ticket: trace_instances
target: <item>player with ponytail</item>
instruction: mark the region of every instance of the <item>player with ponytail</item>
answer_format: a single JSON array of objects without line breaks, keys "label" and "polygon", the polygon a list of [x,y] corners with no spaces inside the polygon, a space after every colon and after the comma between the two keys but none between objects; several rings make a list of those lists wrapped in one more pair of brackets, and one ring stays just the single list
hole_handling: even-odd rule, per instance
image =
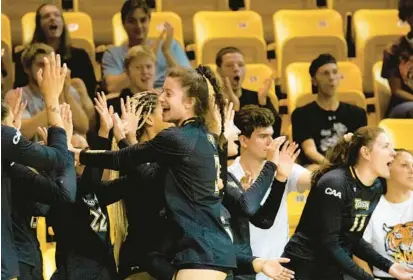
[{"label": "player with ponytail", "polygon": [[413,270],[406,268],[383,257],[374,250],[362,237],[366,227],[385,187],[385,183],[379,177],[386,178],[390,176],[389,165],[394,158],[395,153],[388,137],[381,128],[373,127],[361,127],[354,134],[350,133],[345,135],[327,154],[327,160],[314,175],[311,189],[297,229],[285,248],[284,256],[291,259],[287,267],[295,271],[297,280],[344,279],[344,274],[359,280],[374,280],[373,276],[367,273],[352,260],[353,255],[366,261],[371,265],[391,274],[395,279],[412,279],[409,275]]},{"label": "player with ponytail", "polygon": [[218,186],[219,165],[218,148],[215,138],[208,130],[205,125],[205,121],[210,109],[208,84],[204,72],[204,68],[199,66],[198,70],[179,68],[173,68],[169,71],[159,98],[162,109],[162,115],[163,121],[175,124],[176,127],[169,128],[162,131],[153,139],[141,144],[134,145],[116,152],[104,151],[84,151],[74,150],[82,164],[119,170],[127,170],[148,162],[157,162],[166,172],[163,183],[166,203],[166,213],[171,224],[171,233],[175,236],[173,252],[174,258],[172,263],[178,270],[175,276],[176,280],[189,279],[224,279],[229,271],[236,267],[236,259],[231,240],[222,224],[220,215],[222,206]]}]

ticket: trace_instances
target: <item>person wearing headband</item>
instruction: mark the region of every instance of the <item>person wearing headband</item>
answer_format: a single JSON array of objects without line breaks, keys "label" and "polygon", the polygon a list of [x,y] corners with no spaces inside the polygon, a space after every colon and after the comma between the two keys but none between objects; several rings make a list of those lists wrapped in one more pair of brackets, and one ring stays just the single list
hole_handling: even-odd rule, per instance
[{"label": "person wearing headband", "polygon": [[249,90],[242,87],[245,78],[246,70],[244,58],[244,54],[237,47],[225,47],[218,52],[216,56],[216,61],[217,71],[221,79],[224,86],[223,89],[224,93],[229,101],[233,102],[235,111],[237,112],[246,105],[257,105],[268,109],[273,113],[275,120],[273,127],[274,131],[273,137],[277,137],[280,135],[281,125],[281,119],[276,109],[273,105],[268,95],[271,84],[271,77],[268,77],[265,81],[259,92]]},{"label": "person wearing headband", "polygon": [[349,132],[353,132],[360,127],[367,125],[367,118],[366,111],[362,108],[346,103],[339,101],[336,94],[339,83],[342,76],[338,69],[336,59],[330,54],[322,54],[313,60],[310,66],[309,71],[314,89],[313,90],[317,95],[315,101],[297,109],[292,113],[292,129],[294,141],[300,144],[303,153],[301,153],[301,163],[311,169],[315,169],[320,164],[324,161],[327,150],[333,147],[343,135]]}]

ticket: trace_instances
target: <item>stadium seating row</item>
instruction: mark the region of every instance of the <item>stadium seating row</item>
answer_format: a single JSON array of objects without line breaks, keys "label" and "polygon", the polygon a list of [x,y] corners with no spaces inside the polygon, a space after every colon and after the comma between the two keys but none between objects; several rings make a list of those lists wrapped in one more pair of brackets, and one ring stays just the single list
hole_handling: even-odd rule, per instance
[{"label": "stadium seating row", "polygon": [[[312,0],[291,0],[287,1],[279,0],[238,0],[242,7],[242,2],[247,10],[251,10],[260,14],[263,18],[265,38],[267,42],[274,42],[272,27],[272,16],[274,12],[283,9],[303,10],[304,9],[316,9],[317,5],[335,9],[344,17],[347,12],[354,12],[360,9],[395,9],[397,6],[397,0],[326,0],[322,1]],[[154,0],[150,2],[155,2],[155,11],[159,12],[163,11],[175,12],[182,18],[184,37],[187,42],[193,42],[193,32],[192,19],[195,13],[199,11],[229,11],[229,0],[215,0],[203,1],[181,0]],[[87,13],[93,20],[93,25],[97,27],[94,31],[96,42],[107,44],[112,39],[111,35],[107,32],[111,27],[110,18],[118,11],[125,0],[72,0],[73,11],[78,11]],[[2,12],[8,15],[13,21],[12,27],[13,41],[20,45],[20,33],[21,28],[18,22],[25,13],[35,11],[39,5],[44,1],[40,0],[26,0],[23,6],[20,1],[7,0],[2,0]],[[61,5],[63,0],[53,0],[56,4]],[[70,2],[65,0],[65,3]]]},{"label": "stadium seating row", "polygon": [[[282,10],[273,15],[273,26],[276,45],[277,63],[277,76],[281,77],[281,90],[286,93],[285,69],[290,63],[311,61],[318,53],[329,52],[342,61],[347,60],[347,47],[343,29],[343,22],[338,12],[330,9],[319,10]],[[195,32],[195,44],[187,47],[196,51],[196,63],[214,64],[216,52],[221,48],[230,45],[240,48],[245,53],[246,63],[267,63],[267,48],[265,44],[261,17],[253,11],[225,12],[197,12],[192,20]],[[399,23],[396,10],[359,10],[354,14],[353,23],[357,54],[356,64],[360,67],[363,79],[363,92],[373,92],[373,86],[371,72],[374,63],[382,59],[383,48],[398,37],[408,32],[408,27]],[[64,16],[73,41],[73,45],[85,48],[94,62],[95,59],[95,44],[92,21],[88,14],[80,12],[65,12]],[[171,12],[153,12],[149,33],[149,37],[157,37],[162,30],[163,24],[166,20],[173,25],[175,39],[184,45],[182,22],[179,16]],[[34,11],[24,15],[21,19],[23,44],[29,43],[34,29]],[[116,13],[112,19],[113,45],[121,45],[127,38],[121,24],[120,14]],[[6,30],[10,25],[6,16],[2,14],[2,43],[11,49],[11,32]]]}]

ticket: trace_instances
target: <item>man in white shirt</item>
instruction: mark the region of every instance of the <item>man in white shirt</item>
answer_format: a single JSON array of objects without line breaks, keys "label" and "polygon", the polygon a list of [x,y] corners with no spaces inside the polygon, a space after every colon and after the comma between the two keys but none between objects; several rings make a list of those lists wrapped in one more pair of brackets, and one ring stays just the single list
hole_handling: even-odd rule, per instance
[{"label": "man in white shirt", "polygon": [[[240,144],[240,155],[228,169],[241,183],[246,190],[257,177],[266,161],[267,149],[272,142],[274,117],[270,110],[253,105],[247,105],[240,110],[235,119],[235,124],[242,131],[239,138]],[[275,259],[280,257],[288,240],[289,234],[289,229],[287,207],[287,193],[294,191],[303,192],[310,188],[311,178],[311,173],[306,169],[299,165],[295,164],[291,174],[288,179],[284,195],[280,207],[273,225],[270,229],[260,229],[250,224],[250,241],[254,256],[271,259]],[[256,280],[270,279],[262,274],[258,274]],[[269,189],[261,204],[264,203],[271,189]]]}]

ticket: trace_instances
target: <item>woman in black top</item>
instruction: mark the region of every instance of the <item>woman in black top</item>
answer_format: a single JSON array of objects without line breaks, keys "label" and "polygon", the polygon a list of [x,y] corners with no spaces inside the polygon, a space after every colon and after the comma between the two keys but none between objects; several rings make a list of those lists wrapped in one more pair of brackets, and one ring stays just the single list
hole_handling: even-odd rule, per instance
[{"label": "woman in black top", "polygon": [[[66,66],[61,67],[59,55],[52,55],[44,58],[45,66],[43,71],[39,71],[38,75],[39,87],[45,98],[47,118],[50,125],[49,132],[49,141],[50,147],[46,147],[26,140],[21,134],[19,130],[21,123],[21,117],[25,107],[20,105],[21,95],[17,98],[15,104],[11,108],[19,108],[12,110],[2,102],[1,118],[2,120],[1,135],[2,167],[9,165],[14,162],[30,166],[39,170],[50,172],[54,170],[58,171],[65,167],[68,159],[67,154],[67,144],[70,138],[72,131],[65,132],[65,127],[59,112],[59,106],[58,99],[63,87],[66,74]],[[2,233],[1,237],[2,257],[2,279],[12,279],[19,276],[18,260],[12,231],[11,208],[11,184],[9,175],[6,168],[2,168],[2,187],[1,227]]]},{"label": "woman in black top", "polygon": [[389,177],[389,164],[394,158],[395,153],[386,134],[380,128],[372,127],[362,127],[353,134],[347,134],[327,155],[328,163],[313,175],[313,185],[296,231],[285,248],[284,256],[292,260],[286,267],[295,270],[297,280],[330,279],[343,279],[344,275],[348,275],[358,280],[372,280],[375,279],[352,261],[353,254],[372,265],[390,273],[394,278],[406,280],[413,278],[408,274],[413,271],[388,260],[373,250],[371,246],[362,239],[364,231],[385,187],[384,182],[377,177]]},{"label": "woman in black top", "polygon": [[[163,212],[164,198],[158,193],[163,190],[157,187],[163,181],[162,176],[152,169],[139,182],[139,187],[131,188],[129,194],[124,196],[128,226],[127,235],[120,252],[119,271],[121,276],[125,277],[134,273],[149,271],[158,278],[163,277],[156,273],[156,268],[150,269],[147,263],[153,263],[153,251],[157,247],[158,254],[162,251],[161,246],[156,247],[163,238],[162,234],[166,230],[165,216]],[[228,219],[229,213],[223,208],[225,219],[230,225],[229,231],[234,241],[240,249],[237,254],[237,265],[242,267],[240,271],[251,273],[251,277],[255,277],[254,264],[259,262],[253,257],[249,243],[249,235],[248,220],[250,216],[252,222],[265,228],[271,226],[273,222],[284,191],[285,182],[281,183],[276,180],[272,183],[277,160],[275,152],[285,138],[281,138],[276,140],[272,152],[274,162],[268,162],[264,168],[260,177],[247,193],[243,194],[238,181],[228,174],[228,187],[224,192],[224,202],[235,215],[234,219]],[[162,121],[159,117],[159,106],[158,97],[155,93],[146,92],[137,94],[131,99],[127,98],[126,107],[122,106],[122,116],[128,115],[127,124],[138,122],[134,127],[138,127],[137,133],[140,143],[151,139],[162,130]],[[228,151],[230,155],[236,153],[237,147],[235,143],[239,132],[233,123],[232,104],[226,111],[226,127],[231,126],[229,129],[225,129],[225,134],[228,139]],[[125,141],[126,135],[122,134],[123,129],[119,127],[123,124],[115,121],[115,137],[119,143],[119,148],[125,148],[129,144]],[[273,189],[266,204],[261,208],[260,202],[271,184]],[[288,163],[287,149],[284,147],[281,159],[284,168]],[[275,262],[266,263],[266,267],[274,267]],[[125,234],[114,234],[123,240]],[[123,214],[116,215],[116,220],[121,220]],[[144,202],[149,200],[153,203],[149,205]],[[137,137],[133,134],[127,138]],[[136,119],[135,112],[140,116]],[[129,176],[134,176],[132,171]],[[243,259],[239,260],[240,254]]]},{"label": "woman in black top", "polygon": [[[124,170],[146,162],[158,162],[160,166],[167,169],[167,174],[164,182],[165,186],[166,211],[174,227],[171,231],[176,234],[175,251],[173,263],[179,269],[175,279],[224,279],[228,271],[236,267],[236,257],[230,239],[220,221],[221,201],[219,195],[218,181],[219,165],[217,146],[214,136],[209,133],[204,124],[205,117],[209,110],[209,93],[203,67],[199,67],[197,70],[174,68],[168,74],[163,88],[164,92],[160,96],[160,101],[163,108],[163,120],[174,123],[177,127],[169,128],[158,134],[153,140],[124,149],[117,152],[97,151],[80,153],[80,162],[87,165],[92,164],[99,167]],[[221,113],[225,104],[221,103]]]},{"label": "woman in black top", "polygon": [[[19,261],[20,279],[25,280],[43,279],[43,271],[42,256],[36,230],[38,216],[45,216],[48,210],[48,206],[40,203],[52,204],[57,203],[71,203],[75,201],[76,193],[76,178],[74,166],[73,154],[69,152],[66,145],[62,146],[60,150],[66,161],[65,165],[61,169],[58,165],[52,170],[40,174],[34,172],[26,166],[16,163],[6,166],[7,173],[11,180],[12,196],[12,217],[14,241]],[[60,107],[66,123],[72,127],[72,123],[69,105],[65,104]],[[63,139],[65,144],[68,142],[65,136]],[[55,145],[51,139],[50,145]]]},{"label": "woman in black top", "polygon": [[[89,96],[92,100],[95,95],[96,85],[96,79],[93,66],[90,58],[88,54],[85,50],[71,46],[69,31],[66,25],[61,11],[56,5],[46,3],[39,6],[36,12],[35,25],[36,23],[35,29],[31,43],[44,43],[51,46],[55,51],[57,53],[61,55],[62,61],[66,63],[71,72],[71,78],[79,78],[85,85]],[[15,77],[14,88],[26,86],[28,83],[28,78],[24,70],[21,60],[22,51],[15,54],[14,63],[15,61]]]}]

